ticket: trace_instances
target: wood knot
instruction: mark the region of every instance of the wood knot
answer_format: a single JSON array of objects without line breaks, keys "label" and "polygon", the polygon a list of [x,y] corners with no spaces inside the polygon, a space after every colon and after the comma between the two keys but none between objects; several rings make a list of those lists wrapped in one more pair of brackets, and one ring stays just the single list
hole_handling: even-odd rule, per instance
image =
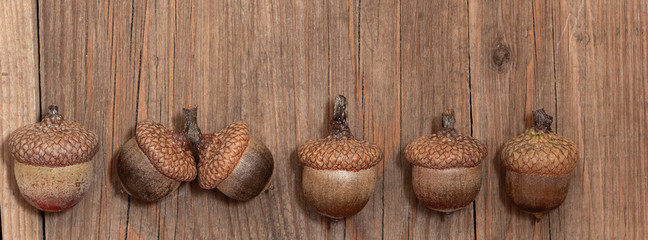
[{"label": "wood knot", "polygon": [[590,38],[588,34],[584,33],[579,33],[575,35],[578,44],[585,46],[589,44],[590,40]]},{"label": "wood knot", "polygon": [[492,58],[493,62],[498,69],[498,70],[502,71],[503,67],[504,64],[510,60],[510,52],[509,48],[505,45],[501,43],[498,43],[493,53]]}]

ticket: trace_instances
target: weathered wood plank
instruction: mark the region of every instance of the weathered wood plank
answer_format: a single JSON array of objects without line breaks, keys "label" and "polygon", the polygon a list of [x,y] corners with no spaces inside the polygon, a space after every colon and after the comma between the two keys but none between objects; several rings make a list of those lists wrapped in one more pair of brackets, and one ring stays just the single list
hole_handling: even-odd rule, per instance
[{"label": "weathered wood plank", "polygon": [[[41,224],[40,214],[20,199],[11,171],[5,171],[2,180],[2,236],[9,238],[41,238],[43,223],[47,239],[87,238],[108,239],[316,239],[541,238],[640,238],[646,235],[647,164],[642,159],[648,158],[646,126],[648,44],[646,40],[648,5],[638,0],[615,2],[602,0],[564,1],[470,1],[462,2],[406,1],[270,1],[106,1],[90,2],[69,0],[60,2],[39,1],[41,100],[38,95],[35,49],[35,27],[35,3],[0,2],[0,52],[0,67],[6,112],[23,113],[0,124],[4,139],[13,128],[37,120],[39,106],[58,103],[66,117],[89,127],[99,135],[102,143],[95,161],[97,178],[87,198],[71,211],[47,215]],[[176,130],[182,130],[181,108],[190,104],[199,105],[199,122],[205,132],[213,132],[238,119],[249,122],[253,135],[265,142],[275,156],[276,166],[272,189],[249,202],[236,202],[215,191],[203,191],[193,181],[156,204],[145,204],[120,193],[113,167],[120,145],[133,135],[136,122],[145,119],[157,120]],[[386,153],[375,192],[366,208],[354,217],[337,221],[321,216],[305,203],[301,195],[301,169],[295,147],[309,139],[325,137],[332,112],[332,98],[343,93],[349,100],[349,124],[355,136],[377,143]],[[499,154],[502,144],[531,124],[530,111],[541,106],[556,117],[557,131],[576,141],[582,154],[566,204],[537,222],[532,217],[516,209],[505,196]],[[411,188],[411,168],[400,152],[407,143],[438,128],[439,114],[444,108],[456,109],[459,130],[486,142],[489,150],[483,186],[475,205],[448,216],[428,210],[416,200]],[[33,78],[33,85],[18,81]],[[11,169],[11,161],[5,161],[5,169]]]},{"label": "weathered wood plank", "polygon": [[[147,71],[141,85],[148,89],[146,95],[166,93],[173,96],[167,106],[150,113],[145,106],[151,106],[158,101],[146,100],[139,113],[149,112],[150,117],[158,116],[167,107],[171,112],[189,103],[200,105],[199,121],[205,132],[214,132],[236,120],[246,120],[257,137],[264,141],[275,155],[276,167],[273,188],[256,199],[243,203],[233,201],[214,191],[203,191],[193,183],[187,189],[185,201],[178,201],[178,219],[172,236],[182,238],[225,238],[229,239],[264,238],[301,238],[316,235],[309,232],[310,226],[314,226],[312,231],[324,237],[334,232],[344,235],[344,226],[339,224],[336,231],[327,230],[328,226],[320,222],[329,221],[313,212],[315,218],[305,222],[304,214],[309,214],[304,205],[298,203],[300,196],[295,192],[297,181],[294,171],[300,169],[294,150],[296,146],[294,127],[286,127],[299,122],[295,112],[295,86],[309,78],[315,80],[307,86],[312,94],[305,96],[313,99],[311,111],[321,116],[326,116],[329,85],[319,80],[327,77],[327,58],[320,57],[324,48],[302,49],[309,46],[300,40],[291,42],[290,33],[292,29],[304,31],[304,39],[324,43],[326,21],[317,17],[311,17],[309,13],[320,8],[294,9],[285,3],[278,4],[233,1],[229,2],[207,3],[198,2],[155,5],[148,11],[159,15],[144,14],[151,27],[146,32],[145,48],[151,51],[143,57],[144,67]],[[306,78],[298,74],[300,69],[293,69],[292,64],[302,53],[285,54],[290,47],[295,51],[308,51]],[[145,214],[131,214],[131,221],[138,230],[148,225],[132,219],[146,219]],[[295,13],[306,19],[295,20],[295,25],[282,24]],[[327,128],[323,117],[315,121],[317,128]],[[172,125],[179,129],[183,121],[173,116]],[[172,23],[167,22],[169,12],[173,13]],[[169,227],[161,226],[162,231],[168,231]],[[178,195],[184,197],[182,186]],[[163,70],[159,65],[174,71]]]},{"label": "weathered wood plank", "polygon": [[17,186],[13,169],[14,161],[8,152],[7,141],[11,133],[16,129],[24,125],[35,123],[39,120],[40,109],[38,79],[38,69],[37,12],[35,2],[31,1],[1,1],[0,6],[0,93],[2,104],[0,108],[0,142],[2,140],[0,160],[2,162],[0,176],[0,208],[2,225],[0,238],[7,239],[40,239],[43,235],[41,212],[27,203],[22,197]]},{"label": "weathered wood plank", "polygon": [[356,227],[347,235],[352,239],[392,239],[396,236],[407,235],[407,212],[399,210],[404,206],[399,206],[399,202],[407,201],[402,191],[397,191],[403,180],[403,173],[401,168],[399,155],[400,151],[401,107],[400,58],[400,1],[390,1],[377,2],[365,1],[360,1],[359,61],[359,72],[362,83],[362,108],[364,116],[363,127],[365,140],[376,143],[383,152],[383,160],[378,169],[379,174],[374,193],[364,210],[354,217]]},{"label": "weathered wood plank", "polygon": [[[175,131],[181,131],[184,122],[182,116],[182,107],[188,103],[188,96],[177,96],[181,92],[189,91],[193,92],[193,80],[187,72],[193,65],[193,59],[187,58],[187,54],[191,54],[190,49],[185,45],[192,40],[190,19],[191,6],[183,5],[186,1],[179,2],[171,1],[143,1],[137,2],[133,16],[134,22],[144,22],[133,26],[133,35],[141,37],[141,67],[139,96],[140,101],[137,107],[137,120],[152,120],[160,123]],[[180,223],[180,219],[183,214],[190,214],[194,212],[193,203],[188,195],[189,184],[183,184],[174,192],[154,203],[147,203],[131,198],[129,203],[128,226],[128,232],[127,239],[170,239],[179,238],[192,239],[192,234],[186,231],[186,226],[194,226],[196,222],[186,220]],[[185,37],[177,38],[181,34]],[[178,89],[180,84],[185,85]]]},{"label": "weathered wood plank", "polygon": [[[217,131],[233,121],[242,120],[249,124],[251,133],[266,144],[272,152],[275,159],[275,173],[272,181],[273,187],[252,200],[245,202],[236,202],[212,190],[206,198],[214,210],[210,211],[211,221],[223,223],[220,232],[216,236],[225,234],[231,239],[264,239],[279,238],[296,235],[295,229],[287,228],[295,225],[289,213],[284,211],[288,207],[283,199],[290,197],[286,183],[293,180],[287,173],[290,162],[285,160],[291,158],[287,146],[294,145],[293,139],[278,137],[289,136],[289,129],[283,128],[281,123],[287,123],[293,119],[292,81],[288,77],[293,74],[285,68],[289,59],[281,52],[282,47],[287,45],[287,35],[285,26],[280,25],[282,15],[286,10],[275,2],[229,1],[223,6],[213,6],[211,11],[219,18],[216,33],[219,40],[216,46],[219,53],[213,56],[218,63],[217,68],[211,69],[211,76],[215,76],[218,80],[207,83],[210,88],[216,89],[226,85],[228,94],[222,103],[207,102],[203,105],[213,105],[207,119],[219,119],[223,125],[210,124],[211,131]],[[204,229],[212,229],[212,226],[204,225]],[[196,45],[197,52],[204,46]]]},{"label": "weathered wood plank", "polygon": [[469,1],[470,51],[472,94],[473,130],[475,136],[486,141],[489,152],[486,162],[486,174],[482,190],[476,201],[476,230],[478,239],[504,238],[537,239],[549,239],[549,216],[537,222],[532,215],[520,211],[512,204],[506,195],[503,182],[503,169],[501,165],[500,153],[502,145],[511,138],[523,132],[532,122],[529,116],[531,110],[544,106],[550,114],[555,115],[555,101],[552,59],[550,19],[546,12],[550,10],[543,1],[525,2],[502,0],[500,1]]},{"label": "weathered wood plank", "polygon": [[[404,1],[402,8],[402,77],[402,106],[401,149],[419,137],[430,134],[440,129],[441,122],[440,115],[444,109],[451,108],[455,110],[457,120],[456,127],[461,134],[470,135],[471,129],[468,24],[468,9],[467,2],[449,1]],[[398,167],[404,171],[402,180],[385,191],[402,188],[408,201],[394,199],[386,202],[398,202],[402,204],[387,204],[397,212],[409,211],[410,217],[397,220],[409,225],[408,231],[392,235],[389,239],[408,236],[414,239],[474,239],[473,204],[464,209],[448,215],[430,210],[417,200],[412,189],[411,166],[403,156]],[[392,229],[385,229],[386,233]]]},{"label": "weathered wood plank", "polygon": [[95,158],[95,181],[90,191],[84,200],[72,209],[61,213],[46,214],[45,219],[46,238],[53,239],[79,238],[124,239],[127,219],[127,199],[120,194],[112,166],[120,144],[126,140],[134,119],[135,99],[136,88],[131,78],[136,67],[134,54],[129,46],[131,36],[126,32],[115,32],[114,29],[123,29],[130,24],[130,4],[122,2],[102,3],[80,1],[50,2],[40,1],[39,5],[41,53],[41,82],[42,94],[41,105],[58,104],[62,112],[68,119],[80,122],[98,134],[100,141],[100,149]]},{"label": "weathered wood plank", "polygon": [[333,220],[318,213],[304,201],[301,188],[302,170],[303,166],[299,162],[296,150],[296,146],[301,144],[310,139],[323,138],[329,134],[329,121],[332,116],[333,100],[337,94],[343,94],[348,98],[349,124],[353,134],[362,136],[363,132],[362,126],[361,97],[356,88],[359,83],[357,64],[358,60],[357,47],[358,16],[357,7],[358,1],[325,1],[320,3],[307,1],[293,1],[294,13],[292,21],[291,38],[293,65],[295,90],[295,148],[291,150],[291,168],[293,179],[292,185],[295,202],[292,207],[296,224],[300,221],[306,221],[303,226],[294,226],[300,228],[306,228],[297,236],[301,238],[324,239],[344,239],[346,234],[348,220]]},{"label": "weathered wood plank", "polygon": [[638,239],[648,237],[648,207],[645,203],[648,198],[647,164],[648,152],[646,145],[648,141],[647,127],[648,85],[648,72],[645,65],[648,60],[648,46],[646,42],[648,34],[648,7],[644,1],[606,1],[585,0],[581,1],[559,1],[553,10],[555,27],[556,73],[558,95],[558,132],[574,140],[577,144],[581,160],[572,176],[572,185],[564,205],[552,214],[551,231],[553,239],[573,239],[575,235],[583,239]]},{"label": "weathered wood plank", "polygon": [[332,116],[333,100],[336,95],[343,94],[348,98],[349,124],[352,132],[357,136],[363,136],[361,104],[361,93],[356,92],[359,81],[357,63],[358,63],[357,44],[358,18],[357,1],[325,1],[320,3],[308,1],[291,1],[292,11],[291,28],[288,32],[292,35],[290,43],[292,47],[291,53],[293,74],[292,80],[295,85],[294,101],[295,111],[295,146],[290,148],[290,156],[292,181],[287,184],[292,187],[287,195],[294,199],[291,209],[298,231],[297,238],[322,239],[344,239],[346,234],[348,220],[333,220],[318,213],[304,201],[301,188],[302,170],[303,166],[299,162],[296,150],[297,146],[310,139],[323,138],[329,134],[329,121]]},{"label": "weathered wood plank", "polygon": [[[359,34],[360,28],[359,23],[360,17],[359,0],[350,0],[346,1],[327,1],[327,38],[328,72],[328,96],[325,109],[315,109],[315,111],[326,111],[325,130],[324,134],[315,136],[312,138],[322,138],[329,134],[328,124],[333,114],[334,99],[336,95],[345,95],[348,101],[347,109],[348,113],[348,125],[355,137],[361,139],[365,139],[362,81],[360,74],[359,62],[360,58],[359,51]],[[340,220],[335,220],[324,216],[320,216],[326,235],[326,239],[342,239],[351,238],[355,233],[364,227],[362,221],[355,219],[363,212],[372,210],[365,207],[362,211],[354,216]],[[311,206],[308,211],[313,211]]]}]

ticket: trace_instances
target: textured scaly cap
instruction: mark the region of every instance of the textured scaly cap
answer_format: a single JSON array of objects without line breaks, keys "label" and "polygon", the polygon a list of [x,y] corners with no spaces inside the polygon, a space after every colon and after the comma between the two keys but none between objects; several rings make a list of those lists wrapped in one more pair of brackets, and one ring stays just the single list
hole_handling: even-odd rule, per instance
[{"label": "textured scaly cap", "polygon": [[150,161],[153,166],[161,173],[166,176],[177,181],[184,182],[195,179],[196,173],[196,168],[195,163],[188,145],[188,142],[182,134],[176,134],[159,123],[152,121],[146,120],[137,124],[136,129],[136,140],[140,148]]},{"label": "textured scaly cap", "polygon": [[21,127],[14,132],[9,139],[9,150],[16,161],[24,164],[40,166],[57,167],[67,166],[86,162],[91,160],[98,150],[98,139],[96,135],[86,128],[75,122],[65,121],[63,117],[58,112],[58,106],[51,105],[49,108],[49,113],[41,122]]},{"label": "textured scaly cap", "polygon": [[211,189],[215,188],[232,173],[238,164],[248,146],[250,140],[249,129],[246,123],[242,122],[234,122],[216,134],[204,134],[200,146],[198,146],[200,153],[200,160],[198,165],[199,173],[199,185],[205,189]]},{"label": "textured scaly cap", "polygon": [[524,133],[512,139],[505,144],[502,153],[503,165],[509,170],[521,173],[548,176],[560,176],[568,174],[575,168],[578,158],[578,154],[575,145],[571,140],[551,132],[552,117],[546,114],[543,108],[533,112],[535,122],[535,126],[526,130]]},{"label": "textured scaly cap", "polygon": [[487,148],[478,140],[469,136],[460,135],[454,128],[455,119],[453,109],[448,109],[442,113],[442,129],[436,133],[419,138],[407,145],[405,149],[405,156],[408,161],[417,166],[434,169],[463,168],[475,167],[480,164],[483,158],[487,157]]},{"label": "textured scaly cap", "polygon": [[303,164],[314,169],[327,170],[335,170],[358,171],[370,168],[378,164],[382,159],[382,154],[379,148],[375,145],[363,140],[358,140],[354,138],[349,129],[346,122],[346,98],[339,94],[336,99],[333,118],[330,123],[332,129],[330,135],[323,139],[309,140],[298,148],[298,152],[299,158]]}]

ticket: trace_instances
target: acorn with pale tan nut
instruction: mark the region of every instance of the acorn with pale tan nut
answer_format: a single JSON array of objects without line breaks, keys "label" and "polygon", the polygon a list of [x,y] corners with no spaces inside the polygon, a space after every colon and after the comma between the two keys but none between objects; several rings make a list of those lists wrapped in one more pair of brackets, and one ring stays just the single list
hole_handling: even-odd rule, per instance
[{"label": "acorn with pale tan nut", "polygon": [[303,163],[302,188],[306,202],[314,207],[317,212],[332,218],[342,218],[354,215],[364,208],[373,192],[377,176],[376,169],[377,164],[382,160],[382,154],[379,148],[375,145],[363,140],[357,140],[352,134],[346,123],[347,113],[346,108],[347,102],[344,96],[338,95],[335,100],[334,115],[330,122],[331,132],[326,138],[322,139],[311,140],[298,147],[299,160]]},{"label": "acorn with pale tan nut", "polygon": [[94,176],[92,159],[98,150],[98,138],[93,132],[75,122],[67,121],[59,114],[57,105],[50,105],[49,113],[41,122],[21,127],[12,133],[8,143],[9,151],[14,159],[14,171],[18,187],[22,196],[33,206],[41,210],[49,212],[56,212],[68,209],[79,203],[88,191]]},{"label": "acorn with pale tan nut", "polygon": [[241,201],[245,201],[257,196],[268,188],[274,169],[274,159],[269,149],[259,140],[251,136],[247,124],[243,122],[234,122],[216,134],[202,134],[197,124],[197,107],[183,108],[186,122],[184,133],[197,149],[199,153],[198,173],[198,182],[200,187],[204,189],[217,189],[230,198]]},{"label": "acorn with pale tan nut", "polygon": [[122,146],[116,165],[117,173],[123,188],[129,195],[145,202],[153,202],[159,200],[178,188],[181,183],[191,181],[196,177],[196,169],[195,162],[189,147],[190,143],[183,134],[168,129],[161,124],[150,120],[146,120],[136,124],[135,136]]},{"label": "acorn with pale tan nut", "polygon": [[455,121],[454,112],[451,108],[442,112],[442,129],[436,133],[422,137],[408,144],[404,150],[406,159],[413,164],[412,173],[412,183],[415,194],[429,209],[449,213],[463,208],[470,204],[476,197],[481,187],[482,175],[482,159],[487,156],[487,148],[477,139],[459,134],[454,128]]},{"label": "acorn with pale tan nut", "polygon": [[570,174],[576,166],[578,159],[578,155],[575,145],[571,140],[551,132],[552,117],[542,109],[533,111],[534,127],[529,128],[522,134],[508,141],[502,149],[502,159],[505,170],[506,192],[515,205],[523,211],[533,214],[538,218],[545,212],[559,207],[565,199],[569,190]]}]

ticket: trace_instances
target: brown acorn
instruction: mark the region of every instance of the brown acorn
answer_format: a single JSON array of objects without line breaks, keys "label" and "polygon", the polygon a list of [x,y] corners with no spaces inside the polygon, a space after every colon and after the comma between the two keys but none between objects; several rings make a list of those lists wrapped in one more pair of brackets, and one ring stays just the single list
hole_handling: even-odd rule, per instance
[{"label": "brown acorn", "polygon": [[330,122],[331,130],[329,135],[324,139],[309,140],[298,148],[299,159],[304,164],[302,178],[302,189],[306,202],[314,207],[319,213],[332,218],[344,218],[358,213],[367,203],[373,192],[377,176],[376,169],[377,164],[382,160],[382,153],[377,146],[366,141],[355,139],[347,125],[346,119],[347,115],[346,107],[347,103],[345,96],[338,95],[335,100],[334,115]]},{"label": "brown acorn", "polygon": [[49,113],[41,122],[30,125],[24,126],[14,131],[9,139],[9,151],[14,159],[14,170],[18,187],[23,197],[32,205],[41,210],[49,212],[56,212],[68,209],[77,204],[86,194],[93,179],[93,164],[92,159],[98,150],[98,139],[96,135],[86,128],[75,122],[66,121],[59,113],[56,105],[50,105]]},{"label": "brown acorn", "polygon": [[168,129],[161,124],[153,121],[146,120],[136,124],[135,136],[123,145],[116,164],[117,174],[125,191],[134,198],[147,202],[157,201],[178,188],[181,182],[187,182],[195,179],[196,173],[195,162],[189,147],[190,143],[182,133],[174,132]]},{"label": "brown acorn", "polygon": [[200,187],[206,189],[217,189],[230,198],[241,201],[249,200],[267,189],[269,185],[274,169],[274,159],[269,149],[259,140],[250,136],[247,124],[243,122],[235,122],[215,134],[202,134],[197,124],[197,108],[184,108],[186,121],[185,134],[196,147],[199,152],[198,175],[198,182]]},{"label": "brown acorn", "polygon": [[436,133],[419,138],[407,145],[404,151],[406,159],[413,164],[412,173],[412,183],[415,194],[429,209],[449,213],[465,207],[473,201],[480,190],[482,178],[482,159],[487,156],[487,148],[477,139],[459,134],[454,128],[455,119],[453,109],[447,109],[442,114],[442,129]]},{"label": "brown acorn", "polygon": [[565,199],[569,190],[570,174],[577,164],[578,156],[575,144],[570,140],[551,132],[552,117],[547,114],[543,109],[533,111],[535,126],[527,129],[524,133],[508,141],[502,149],[502,159],[505,170],[506,187],[508,195],[516,206],[522,210],[533,214],[539,219],[544,212],[557,208]]}]

